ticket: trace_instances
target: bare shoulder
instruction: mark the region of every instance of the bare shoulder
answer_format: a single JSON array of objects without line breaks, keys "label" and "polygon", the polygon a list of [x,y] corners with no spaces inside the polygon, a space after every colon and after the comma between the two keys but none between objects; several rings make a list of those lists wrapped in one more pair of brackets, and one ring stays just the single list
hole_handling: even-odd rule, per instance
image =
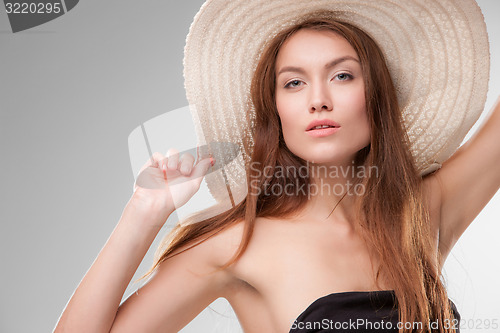
[{"label": "bare shoulder", "polygon": [[244,221],[236,221],[222,229],[202,243],[201,242],[199,252],[202,254],[207,254],[211,255],[209,260],[212,266],[219,268],[225,265],[235,254],[242,240],[244,229]]},{"label": "bare shoulder", "polygon": [[217,271],[219,275],[224,275],[226,280],[231,279],[231,269],[218,270],[231,260],[236,253],[242,239],[244,231],[244,225],[243,221],[238,220],[221,229],[211,236],[204,236],[192,243],[180,247],[173,252],[173,256],[181,256],[190,257],[189,261],[197,264],[197,266],[207,271]]},{"label": "bare shoulder", "polygon": [[[199,251],[203,253],[210,253],[211,259],[211,266],[215,269],[219,269],[223,267],[233,259],[237,253],[239,247],[242,242],[245,231],[245,224],[243,220],[238,220],[227,226],[211,237],[200,247]],[[223,269],[219,274],[223,276],[223,284],[220,290],[220,296],[229,301],[233,307],[238,307],[239,301],[241,301],[242,297],[246,299],[245,295],[254,294],[254,288],[249,282],[246,273],[249,268],[249,262],[248,258],[249,252],[249,245],[240,258],[229,266]],[[259,228],[257,222],[254,231]],[[255,242],[255,237],[252,237],[252,242]],[[250,264],[254,261],[250,259]]]},{"label": "bare shoulder", "polygon": [[236,279],[229,269],[219,269],[225,262],[231,258],[238,245],[238,230],[242,228],[235,224],[224,229],[204,241],[204,237],[192,244],[187,244],[174,251],[172,256],[160,263],[153,275],[147,282],[120,305],[113,324],[113,332],[133,332],[142,331],[153,332],[178,331],[186,325],[204,309],[219,297],[225,297]]}]

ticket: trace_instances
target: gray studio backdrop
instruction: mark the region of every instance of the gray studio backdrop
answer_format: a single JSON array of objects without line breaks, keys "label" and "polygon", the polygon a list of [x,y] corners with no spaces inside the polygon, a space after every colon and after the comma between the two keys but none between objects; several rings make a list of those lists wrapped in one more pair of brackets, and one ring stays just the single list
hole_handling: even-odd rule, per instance
[{"label": "gray studio backdrop", "polygon": [[[113,230],[131,193],[134,176],[129,153],[129,135],[144,122],[187,105],[183,88],[182,63],[184,40],[193,17],[203,2],[199,0],[105,1],[88,0],[81,2],[68,13],[43,25],[15,34],[11,32],[6,13],[0,9],[0,52],[1,172],[0,249],[1,261],[0,332],[48,332],[52,330],[68,300]],[[487,328],[488,320],[500,322],[500,289],[498,284],[500,244],[500,194],[496,195],[461,238],[445,264],[445,274],[450,296],[466,321],[462,332],[495,332]],[[492,52],[491,80],[486,110],[490,109],[500,92],[500,0],[480,0],[489,30]],[[218,299],[181,332],[241,332],[235,316],[224,299]],[[134,279],[143,274],[151,265],[154,251],[166,229],[158,237],[143,261]],[[140,286],[131,284],[125,294],[125,298]]]}]

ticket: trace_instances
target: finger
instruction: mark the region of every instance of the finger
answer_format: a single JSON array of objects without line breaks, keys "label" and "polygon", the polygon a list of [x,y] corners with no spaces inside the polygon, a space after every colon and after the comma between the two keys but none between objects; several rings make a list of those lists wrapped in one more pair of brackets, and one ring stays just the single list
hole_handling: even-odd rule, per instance
[{"label": "finger", "polygon": [[154,153],[140,169],[138,173],[139,174],[141,174],[146,168],[151,167],[157,167],[159,163],[157,162],[164,156],[159,153]]},{"label": "finger", "polygon": [[215,160],[212,156],[212,158],[206,158],[198,162],[194,167],[192,173],[192,178],[196,178],[199,179],[200,184],[203,176],[205,176],[209,169],[209,168],[215,164]]},{"label": "finger", "polygon": [[179,164],[180,164],[179,169],[181,173],[182,174],[187,176],[191,173],[195,159],[191,154],[187,153],[181,156]]},{"label": "finger", "polygon": [[167,160],[168,158],[167,169],[170,170],[175,170],[178,168],[179,152],[174,148],[170,148],[167,152]]},{"label": "finger", "polygon": [[164,162],[166,158],[163,154],[162,154],[158,152],[154,152],[151,158],[151,162],[149,166],[156,167],[160,168],[163,161]]},{"label": "finger", "polygon": [[158,166],[164,174],[165,174],[167,170],[167,167],[168,159],[165,157],[160,161]]}]

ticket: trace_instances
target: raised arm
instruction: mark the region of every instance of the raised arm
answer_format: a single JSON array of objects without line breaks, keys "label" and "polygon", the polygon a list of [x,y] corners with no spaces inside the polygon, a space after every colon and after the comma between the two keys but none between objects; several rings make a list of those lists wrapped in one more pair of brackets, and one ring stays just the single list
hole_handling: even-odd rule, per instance
[{"label": "raised arm", "polygon": [[439,248],[446,257],[466,229],[499,189],[500,184],[500,100],[499,98],[490,113],[487,120],[473,137],[469,140],[448,160],[443,164],[442,168],[425,180],[433,188],[441,195],[434,196],[440,201],[440,206]]},{"label": "raised arm", "polygon": [[214,237],[198,245],[169,259],[160,265],[157,271],[147,284],[131,295],[119,308],[110,332],[160,332],[164,333],[171,332],[178,332],[184,327],[205,308],[219,297],[225,296],[225,291],[232,281],[232,276],[226,271],[214,271],[220,263],[220,257],[217,251],[218,238]]},{"label": "raised arm", "polygon": [[[145,165],[138,180],[143,184],[138,186],[110,237],[69,301],[56,326],[55,332],[153,332],[158,331],[165,332],[176,331],[186,324],[199,312],[217,297],[226,282],[224,272],[208,274],[216,266],[215,253],[207,242],[201,244],[161,264],[159,270],[147,284],[120,306],[121,299],[133,275],[156,236],[168,217],[175,209],[185,202],[198,190],[201,179],[210,166],[210,160],[202,160],[193,168],[194,158],[177,161],[174,169],[169,172],[178,176],[193,179],[175,192],[165,188],[167,171],[161,171],[164,160],[158,153],[154,157],[154,165]],[[180,169],[181,164],[188,165],[188,170]]]}]

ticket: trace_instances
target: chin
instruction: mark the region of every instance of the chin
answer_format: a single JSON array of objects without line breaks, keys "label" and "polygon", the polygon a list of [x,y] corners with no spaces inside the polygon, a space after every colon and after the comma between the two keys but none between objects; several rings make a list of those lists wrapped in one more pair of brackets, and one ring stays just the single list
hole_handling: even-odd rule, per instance
[{"label": "chin", "polygon": [[339,165],[351,164],[354,159],[359,151],[365,147],[363,147],[357,150],[355,148],[348,152],[338,152],[338,148],[336,149],[332,148],[332,149],[317,151],[308,151],[306,152],[302,150],[297,152],[291,151],[297,156],[310,163],[318,164]]},{"label": "chin", "polygon": [[360,138],[351,138],[351,142],[347,142],[347,140],[343,140],[335,142],[314,143],[314,144],[302,142],[294,142],[293,144],[287,145],[288,148],[293,154],[310,163],[338,165],[349,163],[350,164],[354,159],[360,150],[366,147],[370,143],[369,138],[365,138],[361,141]]},{"label": "chin", "polygon": [[[310,154],[297,155],[312,164],[325,164],[334,165],[338,164],[339,165],[351,160],[351,158],[346,156],[340,156],[332,154],[329,155],[325,154],[312,154],[308,153]],[[353,154],[352,159],[354,156]]]}]

